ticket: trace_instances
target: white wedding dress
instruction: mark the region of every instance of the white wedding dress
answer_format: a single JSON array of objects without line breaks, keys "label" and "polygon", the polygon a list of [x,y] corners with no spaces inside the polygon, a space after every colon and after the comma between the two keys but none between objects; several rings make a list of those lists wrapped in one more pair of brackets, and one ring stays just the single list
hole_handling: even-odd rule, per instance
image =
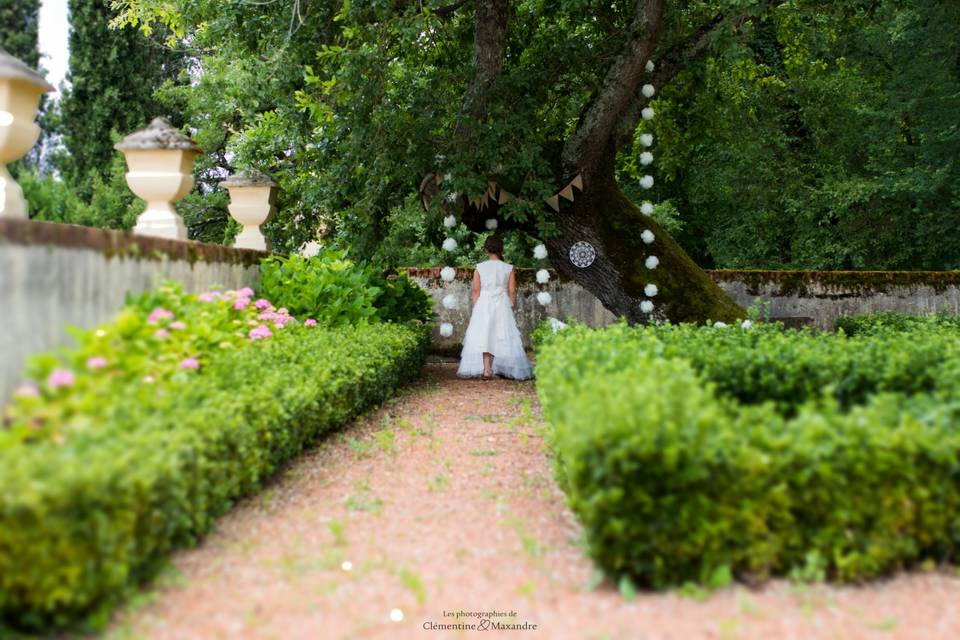
[{"label": "white wedding dress", "polygon": [[532,368],[524,350],[520,333],[517,327],[507,289],[509,279],[513,266],[499,260],[489,260],[477,265],[481,283],[480,295],[473,309],[468,327],[465,334],[458,375],[462,377],[477,377],[483,374],[483,352],[493,354],[493,373],[520,380],[532,378]]}]

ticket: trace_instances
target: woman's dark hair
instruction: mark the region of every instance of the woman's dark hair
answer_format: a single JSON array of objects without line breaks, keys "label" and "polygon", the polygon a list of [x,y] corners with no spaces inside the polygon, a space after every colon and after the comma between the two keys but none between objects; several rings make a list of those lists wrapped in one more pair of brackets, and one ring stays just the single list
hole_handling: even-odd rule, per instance
[{"label": "woman's dark hair", "polygon": [[496,255],[501,260],[503,260],[503,241],[501,237],[495,235],[491,235],[486,240],[484,244],[484,250],[488,253]]}]

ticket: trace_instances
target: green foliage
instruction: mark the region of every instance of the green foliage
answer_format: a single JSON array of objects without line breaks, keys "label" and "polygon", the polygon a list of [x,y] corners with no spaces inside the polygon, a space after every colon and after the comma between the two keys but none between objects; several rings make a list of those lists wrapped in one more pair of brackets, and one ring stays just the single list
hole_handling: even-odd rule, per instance
[{"label": "green foliage", "polygon": [[144,126],[153,118],[160,115],[172,116],[172,121],[179,123],[178,113],[167,113],[152,95],[165,80],[175,78],[185,66],[185,55],[164,48],[162,41],[151,41],[135,29],[109,29],[109,22],[114,16],[110,0],[70,0],[70,57],[68,77],[70,86],[59,102],[58,126],[67,152],[56,159],[60,171],[82,199],[89,200],[93,187],[90,180],[94,174],[107,179],[115,152],[113,146],[118,136],[124,136]]},{"label": "green foliage", "polygon": [[399,386],[419,374],[429,336],[424,329],[398,325],[359,326],[332,329],[291,325],[272,339],[214,353],[198,373],[146,383],[140,379],[116,379],[106,396],[83,388],[89,405],[102,404],[95,421],[75,422],[57,439],[23,443],[0,451],[0,636],[8,626],[41,629],[82,622],[91,627],[103,626],[117,600],[151,574],[170,550],[195,543],[236,500],[257,490],[272,472],[325,432],[390,396]]},{"label": "green foliage", "polygon": [[892,312],[880,312],[875,314],[856,316],[841,317],[835,323],[835,329],[844,332],[847,336],[890,333],[892,331],[905,331],[923,329],[929,329],[934,330],[939,327],[958,329],[960,325],[960,317],[945,312],[933,315],[921,316]]},{"label": "green foliage", "polygon": [[38,41],[38,29],[40,4],[39,0],[0,0],[0,47],[23,62],[29,67],[35,70],[39,68],[40,56]]},{"label": "green foliage", "polygon": [[393,322],[426,321],[433,317],[433,303],[429,294],[404,275],[387,277],[365,266],[356,264],[346,257],[346,252],[329,249],[311,258],[295,255],[287,257],[274,256],[263,261],[261,268],[261,288],[264,295],[296,316],[313,319],[322,324],[332,326],[381,321]]},{"label": "green foliage", "polygon": [[[125,181],[126,166],[122,156],[112,157],[106,179],[95,171],[88,175],[85,190],[76,189],[66,182],[49,174],[43,174],[35,170],[22,172],[18,178],[28,204],[31,219],[129,231],[134,225],[137,217],[144,209],[144,203],[131,192]],[[87,195],[81,195],[81,191],[85,191]]]},{"label": "green foliage", "polygon": [[705,584],[728,575],[755,580],[771,575],[825,575],[843,581],[874,576],[927,559],[948,560],[960,539],[956,524],[960,495],[955,479],[960,438],[954,426],[960,414],[960,394],[956,327],[936,326],[899,332],[886,329],[862,338],[783,331],[777,327],[719,329],[671,326],[630,329],[620,324],[602,332],[574,326],[558,333],[540,331],[537,365],[538,391],[548,421],[557,474],[571,506],[584,525],[590,553],[605,571],[660,588],[694,580]]}]

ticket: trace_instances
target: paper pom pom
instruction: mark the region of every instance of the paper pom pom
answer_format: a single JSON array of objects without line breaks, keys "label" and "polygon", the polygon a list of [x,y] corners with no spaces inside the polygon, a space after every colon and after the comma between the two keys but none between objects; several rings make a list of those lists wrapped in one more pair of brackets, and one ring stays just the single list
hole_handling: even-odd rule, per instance
[{"label": "paper pom pom", "polygon": [[640,186],[645,189],[651,189],[654,185],[654,178],[650,175],[644,175],[640,180]]},{"label": "paper pom pom", "polygon": [[442,337],[448,337],[452,336],[453,332],[453,325],[450,323],[442,323],[439,328],[439,332]]},{"label": "paper pom pom", "polygon": [[644,201],[641,206],[641,213],[646,216],[651,216],[654,211],[654,207],[652,203],[648,201]]},{"label": "paper pom pom", "polygon": [[456,226],[457,222],[456,218],[453,214],[446,216],[443,220],[443,225],[448,228],[452,228]]},{"label": "paper pom pom", "polygon": [[653,61],[652,60],[648,60],[646,64],[646,71],[649,72],[653,72],[655,69],[655,65]]},{"label": "paper pom pom", "polygon": [[486,229],[492,231],[498,228],[498,222],[496,218],[486,219],[485,223]]},{"label": "paper pom pom", "polygon": [[651,84],[644,84],[641,90],[643,96],[649,99],[654,96],[656,91],[654,86]]},{"label": "paper pom pom", "polygon": [[640,141],[643,147],[652,147],[654,140],[653,134],[642,134],[640,137]]},{"label": "paper pom pom", "polygon": [[748,320],[744,320],[741,324],[741,328],[745,330],[748,330],[752,328],[753,324],[751,320],[747,319]]},{"label": "paper pom pom", "polygon": [[539,269],[536,274],[536,279],[538,283],[543,284],[548,283],[550,279],[550,275],[547,269]]},{"label": "paper pom pom", "polygon": [[654,242],[655,236],[652,231],[648,229],[641,232],[641,238],[645,244],[650,244]]},{"label": "paper pom pom", "polygon": [[537,295],[537,301],[543,306],[549,305],[552,301],[552,296],[547,292],[539,292]]},{"label": "paper pom pom", "polygon": [[446,238],[443,242],[442,246],[444,250],[452,252],[456,250],[458,245],[456,240],[453,238]]},{"label": "paper pom pom", "polygon": [[644,292],[646,296],[651,298],[656,296],[658,292],[658,287],[654,284],[649,284],[644,287]]},{"label": "paper pom pom", "polygon": [[642,115],[643,119],[649,121],[654,119],[655,113],[654,109],[650,107],[647,107],[642,110]]},{"label": "paper pom pom", "polygon": [[644,300],[646,301],[641,302],[640,307],[641,311],[646,314],[652,313],[654,309],[654,303],[648,300]]},{"label": "paper pom pom", "polygon": [[645,264],[646,268],[651,269],[656,269],[659,264],[659,259],[655,256],[650,256],[646,259]]},{"label": "paper pom pom", "polygon": [[534,257],[537,259],[543,259],[547,258],[548,253],[546,247],[542,244],[538,244],[533,251]]},{"label": "paper pom pom", "polygon": [[551,317],[550,316],[549,321],[552,331],[556,332],[566,328],[567,324],[555,318]]},{"label": "paper pom pom", "polygon": [[451,266],[447,266],[442,269],[440,273],[441,279],[447,282],[452,282],[455,278],[456,274],[456,270]]},{"label": "paper pom pom", "polygon": [[442,299],[442,303],[443,307],[449,310],[455,309],[458,305],[456,297],[452,294],[448,294]]},{"label": "paper pom pom", "polygon": [[640,154],[640,163],[645,166],[652,164],[654,160],[654,155],[650,152],[644,152]]}]

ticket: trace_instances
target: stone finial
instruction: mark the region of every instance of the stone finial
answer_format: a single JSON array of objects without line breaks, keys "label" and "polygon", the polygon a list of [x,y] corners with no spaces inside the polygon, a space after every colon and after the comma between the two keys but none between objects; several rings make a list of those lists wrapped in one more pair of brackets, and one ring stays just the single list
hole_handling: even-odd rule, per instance
[{"label": "stone finial", "polygon": [[36,142],[41,130],[34,121],[42,93],[55,90],[44,78],[0,47],[0,217],[28,218],[27,204],[21,189],[6,168],[7,164],[24,156]]},{"label": "stone finial", "polygon": [[55,89],[45,78],[35,71],[30,68],[24,63],[10,54],[0,46],[0,79],[19,80],[30,84],[42,90],[43,93],[56,91]]},{"label": "stone finial", "polygon": [[169,121],[162,117],[155,117],[147,127],[130,134],[113,147],[120,151],[141,150],[155,150],[159,149],[193,151],[199,154],[203,151],[194,141],[173,127]]},{"label": "stone finial", "polygon": [[243,228],[236,238],[234,246],[240,248],[249,248],[263,251],[269,248],[265,238],[260,230],[260,226],[269,220],[276,213],[275,202],[278,184],[264,173],[256,170],[247,170],[230,177],[219,184],[230,193],[230,203],[227,208],[232,216]]}]

